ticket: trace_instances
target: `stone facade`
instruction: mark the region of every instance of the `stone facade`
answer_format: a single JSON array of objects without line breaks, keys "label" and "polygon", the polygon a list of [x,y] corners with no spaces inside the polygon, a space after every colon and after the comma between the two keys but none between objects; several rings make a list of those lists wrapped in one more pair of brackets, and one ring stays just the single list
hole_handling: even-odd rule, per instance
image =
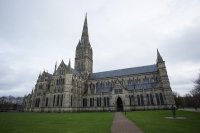
[{"label": "stone facade", "polygon": [[157,60],[155,65],[144,66],[110,71],[95,73],[93,73],[93,51],[89,41],[88,27],[87,22],[87,16],[86,16],[83,28],[81,39],[78,43],[75,54],[75,69],[71,68],[70,60],[67,66],[63,60],[58,67],[56,62],[54,73],[52,74],[44,71],[38,78],[36,83],[35,88],[31,93],[24,97],[24,112],[69,112],[92,111],[120,111],[145,110],[162,109],[166,109],[170,108],[172,104],[175,104],[173,97],[167,72],[165,64],[158,50],[157,51]]}]

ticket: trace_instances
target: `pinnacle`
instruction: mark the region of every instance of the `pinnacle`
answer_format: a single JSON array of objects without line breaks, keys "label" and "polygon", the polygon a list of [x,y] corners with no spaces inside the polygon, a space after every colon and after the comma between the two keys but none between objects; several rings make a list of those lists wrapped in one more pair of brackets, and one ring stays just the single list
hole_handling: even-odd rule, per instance
[{"label": "pinnacle", "polygon": [[162,57],[159,52],[157,48],[157,62],[163,61]]}]

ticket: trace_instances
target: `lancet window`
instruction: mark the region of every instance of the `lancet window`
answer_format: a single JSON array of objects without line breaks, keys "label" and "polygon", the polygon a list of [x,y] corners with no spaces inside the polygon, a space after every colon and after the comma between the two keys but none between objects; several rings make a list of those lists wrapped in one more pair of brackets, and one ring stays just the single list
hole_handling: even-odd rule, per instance
[{"label": "lancet window", "polygon": [[39,89],[43,89],[43,85],[39,85]]},{"label": "lancet window", "polygon": [[64,85],[65,79],[63,78],[58,78],[60,79],[56,79],[56,85]]},{"label": "lancet window", "polygon": [[90,107],[94,107],[94,98],[90,98]]}]

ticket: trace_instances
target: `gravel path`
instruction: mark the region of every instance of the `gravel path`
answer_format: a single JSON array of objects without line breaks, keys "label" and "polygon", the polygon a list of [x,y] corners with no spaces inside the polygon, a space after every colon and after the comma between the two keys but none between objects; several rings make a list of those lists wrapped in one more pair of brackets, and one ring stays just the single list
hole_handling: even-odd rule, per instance
[{"label": "gravel path", "polygon": [[145,133],[131,121],[124,116],[121,112],[116,112],[115,115],[112,125],[111,129],[111,133]]},{"label": "gravel path", "polygon": [[196,111],[195,108],[191,108],[179,109],[177,110],[183,110],[193,112],[199,112],[200,114],[200,108],[198,107]]}]

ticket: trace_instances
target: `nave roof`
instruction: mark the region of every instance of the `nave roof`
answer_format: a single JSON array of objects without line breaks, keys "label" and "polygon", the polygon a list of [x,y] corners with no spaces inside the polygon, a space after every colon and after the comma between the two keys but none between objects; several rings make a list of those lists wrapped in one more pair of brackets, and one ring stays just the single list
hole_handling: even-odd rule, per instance
[{"label": "nave roof", "polygon": [[156,64],[152,65],[137,67],[122,69],[108,71],[95,73],[91,73],[89,76],[89,80],[98,79],[106,78],[115,77],[122,76],[131,75],[143,73],[154,72],[156,72],[158,69]]}]

